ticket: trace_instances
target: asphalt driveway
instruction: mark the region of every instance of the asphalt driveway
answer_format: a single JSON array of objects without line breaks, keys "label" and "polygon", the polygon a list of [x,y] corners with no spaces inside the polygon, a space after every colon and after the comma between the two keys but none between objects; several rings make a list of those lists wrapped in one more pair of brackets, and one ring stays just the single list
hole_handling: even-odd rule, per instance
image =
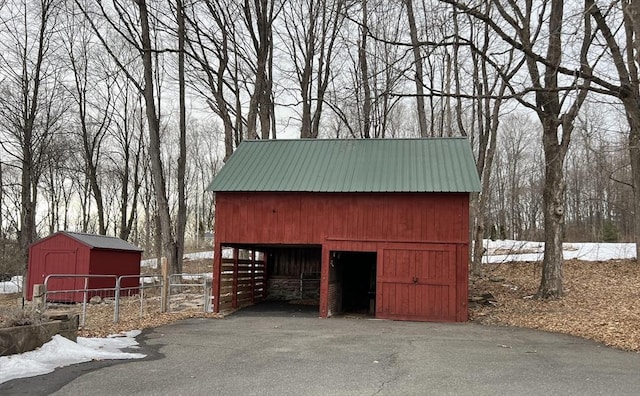
[{"label": "asphalt driveway", "polygon": [[139,338],[147,359],[123,362],[96,362],[64,368],[44,376],[11,381],[0,386],[0,394],[117,395],[400,395],[455,394],[491,395],[572,394],[580,395],[603,394],[640,394],[640,354],[622,352],[579,338],[530,330],[476,325],[402,322],[347,318],[317,319],[317,311],[283,309],[265,313],[260,310],[246,310],[223,319],[192,319],[146,331]]}]

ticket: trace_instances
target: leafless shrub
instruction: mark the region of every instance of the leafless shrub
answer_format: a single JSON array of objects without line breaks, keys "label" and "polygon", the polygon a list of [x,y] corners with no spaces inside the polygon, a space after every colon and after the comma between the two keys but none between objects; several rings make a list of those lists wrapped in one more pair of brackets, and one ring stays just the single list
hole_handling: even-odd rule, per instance
[{"label": "leafless shrub", "polygon": [[19,326],[34,325],[41,324],[47,320],[40,310],[29,306],[24,308],[18,307],[0,307],[0,328]]}]

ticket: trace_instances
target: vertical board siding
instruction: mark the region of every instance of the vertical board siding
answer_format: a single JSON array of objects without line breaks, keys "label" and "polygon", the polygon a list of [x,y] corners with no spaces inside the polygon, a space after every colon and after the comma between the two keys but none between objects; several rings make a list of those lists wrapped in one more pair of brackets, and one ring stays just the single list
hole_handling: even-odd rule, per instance
[{"label": "vertical board siding", "polygon": [[[221,275],[216,282],[219,290],[219,298],[214,300],[214,310],[217,312],[224,310],[234,309],[253,304],[264,300],[266,296],[266,261],[253,256],[253,251],[250,259],[239,259],[235,253],[233,258],[220,258]],[[220,251],[216,250],[216,254]]]},{"label": "vertical board siding", "polygon": [[381,318],[412,320],[434,320],[457,321],[457,298],[456,289],[457,283],[456,264],[457,250],[455,245],[439,245],[433,244],[422,246],[383,248],[378,263],[379,273],[378,277],[377,298],[378,303],[377,316]]},{"label": "vertical board siding", "polygon": [[268,252],[270,260],[269,269],[269,275],[277,277],[292,277],[298,279],[304,274],[317,273],[321,273],[321,247],[315,248],[270,248]]},{"label": "vertical board siding", "polygon": [[[321,246],[320,316],[326,317],[336,310],[340,296],[335,283],[330,282],[329,264],[331,251],[362,251],[377,252],[376,317],[403,320],[467,321],[469,229],[469,193],[321,193],[217,192],[216,197],[215,250],[218,255],[222,245],[284,245],[283,249],[298,249],[294,246]],[[256,289],[240,286],[246,277],[224,259],[214,264],[214,294],[220,302],[214,309],[237,308],[242,302],[251,303],[238,291],[250,293]],[[281,272],[288,273],[291,269],[288,263]]]},{"label": "vertical board siding", "polygon": [[[74,274],[83,275],[88,274],[115,275],[140,275],[140,266],[141,252],[103,249],[93,249],[75,239],[63,234],[56,234],[34,243],[29,249],[29,256],[27,289],[27,299],[31,300],[33,296],[33,285],[43,283],[47,275],[54,274]],[[48,285],[49,291],[83,289],[85,281],[83,278],[52,278]],[[112,289],[116,286],[113,278],[93,278],[88,280],[88,289]],[[50,299],[71,302],[82,302],[84,295],[81,291],[76,293],[51,294]],[[123,287],[136,287],[139,283],[139,279],[133,278],[123,281]],[[88,299],[94,295],[107,296],[113,296],[113,291],[97,291],[88,293]]]},{"label": "vertical board siding", "polygon": [[468,243],[468,193],[420,194],[416,193],[392,194],[352,194],[272,193],[218,193],[216,195],[216,237],[222,243],[244,243],[321,245],[326,237],[346,238],[351,240],[416,241],[459,243]]}]

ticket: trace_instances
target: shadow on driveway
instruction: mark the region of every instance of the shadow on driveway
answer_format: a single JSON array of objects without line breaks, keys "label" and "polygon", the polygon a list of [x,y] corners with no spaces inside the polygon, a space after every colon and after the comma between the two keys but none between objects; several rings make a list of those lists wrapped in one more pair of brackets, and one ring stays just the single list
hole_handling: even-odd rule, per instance
[{"label": "shadow on driveway", "polygon": [[319,305],[310,305],[294,304],[282,301],[266,301],[261,303],[243,308],[229,315],[231,317],[268,317],[315,318],[319,317]]}]

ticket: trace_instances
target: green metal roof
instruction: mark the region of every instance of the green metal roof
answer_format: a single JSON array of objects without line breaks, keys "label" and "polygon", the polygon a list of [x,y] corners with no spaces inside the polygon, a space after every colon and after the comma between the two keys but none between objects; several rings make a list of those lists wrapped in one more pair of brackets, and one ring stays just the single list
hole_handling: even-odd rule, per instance
[{"label": "green metal roof", "polygon": [[466,138],[425,138],[421,139],[312,139],[286,140],[246,140],[242,142],[208,187],[208,191],[221,192],[244,191],[293,192],[476,192],[481,189],[470,144]]}]

